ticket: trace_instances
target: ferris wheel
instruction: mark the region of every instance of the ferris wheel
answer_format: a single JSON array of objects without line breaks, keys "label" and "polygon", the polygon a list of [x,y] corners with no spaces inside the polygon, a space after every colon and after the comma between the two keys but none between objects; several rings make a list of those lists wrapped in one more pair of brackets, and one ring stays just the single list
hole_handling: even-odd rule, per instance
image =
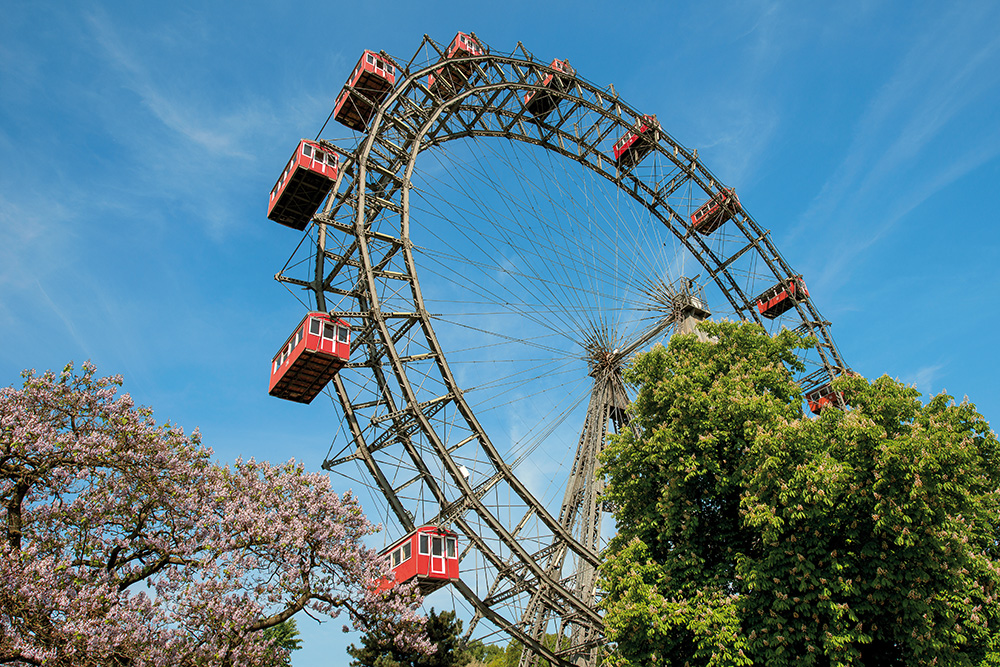
[{"label": "ferris wheel", "polygon": [[[661,127],[656,116],[631,107],[613,89],[588,82],[564,60],[538,60],[521,45],[512,53],[494,53],[473,34],[459,33],[447,46],[427,37],[407,60],[365,51],[330,115],[358,132],[353,149],[321,139],[303,142],[272,193],[272,208],[299,159],[319,160],[321,165],[272,218],[307,232],[276,278],[301,297],[309,315],[274,360],[272,386],[279,386],[282,363],[302,338],[327,326],[343,352],[324,368],[304,373],[315,391],[286,396],[305,401],[329,378],[332,399],[344,416],[344,436],[336,439],[323,466],[370,486],[386,500],[388,529],[401,537],[435,526],[459,562],[460,575],[451,582],[472,613],[471,631],[505,633],[525,646],[520,664],[596,665],[603,638],[596,570],[604,543],[614,530],[595,472],[607,435],[630,427],[622,368],[637,353],[710,316],[756,321],[773,330],[785,326],[815,337],[817,346],[801,353],[806,369],[798,378],[813,411],[842,400],[828,384],[847,369],[806,287],[736,195]],[[406,540],[398,543],[402,559],[410,553]]]}]

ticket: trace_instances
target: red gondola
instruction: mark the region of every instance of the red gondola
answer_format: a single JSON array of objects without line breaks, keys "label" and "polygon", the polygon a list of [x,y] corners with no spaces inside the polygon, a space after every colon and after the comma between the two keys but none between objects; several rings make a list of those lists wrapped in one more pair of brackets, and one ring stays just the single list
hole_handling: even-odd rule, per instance
[{"label": "red gondola", "polygon": [[714,231],[731,218],[740,210],[740,202],[732,188],[723,188],[691,215],[692,228],[702,234],[707,235]]},{"label": "red gondola", "polygon": [[548,74],[541,79],[540,83],[546,90],[527,92],[524,97],[524,103],[527,110],[539,120],[543,119],[553,110],[557,107],[562,98],[550,91],[564,92],[569,86],[571,79],[576,73],[567,60],[554,59],[550,64],[550,68],[557,71]]},{"label": "red gondola", "polygon": [[432,526],[424,526],[417,529],[382,552],[387,559],[395,576],[394,580],[384,579],[379,582],[379,591],[388,589],[397,583],[406,582],[415,579],[422,595],[426,595],[459,578],[459,566],[457,533],[448,529]]},{"label": "red gondola", "polygon": [[[465,86],[472,73],[473,66],[471,62],[454,63],[447,67],[438,68],[429,76],[428,86],[433,93],[441,95],[458,93]],[[457,58],[471,57],[483,55],[483,49],[474,36],[458,32],[442,57],[441,61]]]},{"label": "red gondola", "polygon": [[836,407],[842,399],[842,393],[834,390],[829,382],[805,394],[806,401],[812,413],[818,415],[825,407],[832,406]]},{"label": "red gondola", "polygon": [[617,141],[614,145],[613,150],[616,163],[619,168],[629,168],[635,165],[653,149],[658,138],[657,133],[660,127],[655,115],[642,115],[636,126]]},{"label": "red gondola", "polygon": [[792,308],[797,301],[810,296],[801,276],[794,276],[790,280],[781,282],[764,292],[757,301],[758,312],[764,317],[773,319]]},{"label": "red gondola", "polygon": [[273,359],[271,369],[269,394],[284,399],[309,404],[350,358],[350,327],[346,322],[333,318],[324,312],[310,312],[302,320]]},{"label": "red gondola", "polygon": [[376,109],[388,96],[395,83],[396,67],[372,51],[366,49],[335,102],[334,119],[352,129],[364,132]]},{"label": "red gondola", "polygon": [[268,212],[268,218],[274,221],[300,231],[304,230],[336,181],[339,164],[339,156],[310,140],[302,139],[295,152],[270,193]]}]

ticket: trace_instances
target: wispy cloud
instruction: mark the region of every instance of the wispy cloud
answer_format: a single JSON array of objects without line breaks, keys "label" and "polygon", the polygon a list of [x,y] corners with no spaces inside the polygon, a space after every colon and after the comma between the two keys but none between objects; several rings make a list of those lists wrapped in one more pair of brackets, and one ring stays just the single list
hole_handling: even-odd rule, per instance
[{"label": "wispy cloud", "polygon": [[94,354],[88,343],[86,338],[80,334],[72,319],[68,315],[72,310],[65,304],[59,304],[54,301],[45,289],[40,281],[34,280],[34,286],[40,298],[41,302],[48,306],[65,328],[65,332],[78,348],[83,351],[87,358],[92,358]]},{"label": "wispy cloud", "polygon": [[299,139],[296,126],[323,116],[332,100],[321,100],[304,90],[298,95],[281,95],[266,87],[247,87],[246,82],[227,77],[232,62],[218,60],[216,38],[193,27],[189,34],[178,35],[178,25],[159,25],[154,33],[138,25],[123,25],[99,8],[84,17],[80,27],[98,62],[94,88],[108,91],[106,98],[84,90],[89,111],[124,152],[118,167],[122,186],[145,196],[124,198],[128,205],[150,211],[150,198],[184,212],[182,219],[196,226],[215,242],[223,242],[239,231],[246,219],[234,208],[233,201],[246,199],[245,190],[254,183],[265,194],[286,155],[273,161],[260,159],[276,141]]},{"label": "wispy cloud", "polygon": [[248,159],[250,155],[243,149],[246,133],[262,126],[268,119],[265,114],[252,109],[240,108],[225,110],[221,118],[216,109],[208,109],[198,98],[198,91],[189,88],[183,96],[166,92],[165,81],[157,79],[143,62],[143,49],[127,46],[109,18],[101,11],[86,17],[86,25],[109,65],[120,74],[123,84],[138,96],[149,112],[165,126],[214,156]]},{"label": "wispy cloud", "polygon": [[827,225],[843,230],[837,247],[827,249],[828,260],[816,283],[842,281],[859,254],[886,236],[913,209],[974,169],[1000,154],[1000,133],[994,123],[983,131],[959,125],[966,116],[974,115],[987,92],[994,90],[1000,80],[1000,37],[990,34],[985,42],[976,38],[985,23],[995,22],[995,12],[988,6],[969,12],[967,7],[945,14],[915,40],[868,105],[854,128],[853,136],[839,164],[806,211],[792,236]]},{"label": "wispy cloud", "polygon": [[0,289],[5,297],[0,300],[0,330],[13,324],[14,316],[7,311],[7,305],[17,299],[31,299],[40,275],[46,278],[59,271],[60,259],[77,238],[71,225],[75,217],[71,207],[41,191],[32,188],[22,192],[0,193]]},{"label": "wispy cloud", "polygon": [[915,372],[912,376],[908,377],[906,381],[912,385],[926,397],[936,392],[935,385],[935,380],[938,376],[940,371],[945,368],[945,364],[935,364],[922,367]]},{"label": "wispy cloud", "polygon": [[[786,29],[790,18],[779,2],[770,1],[746,4],[722,25],[720,39],[731,31],[734,37],[724,40],[740,47],[738,51],[746,57],[742,60],[719,63],[720,70],[710,78],[702,93],[704,97],[695,104],[698,110],[694,140],[703,158],[711,156],[710,162],[723,180],[734,183],[744,183],[753,178],[760,163],[759,157],[773,140],[780,128],[781,107],[769,92],[772,87],[767,81],[785,53],[794,46],[796,32]],[[737,33],[737,28],[748,24],[752,26]],[[697,44],[697,50],[702,50],[705,44]]]}]

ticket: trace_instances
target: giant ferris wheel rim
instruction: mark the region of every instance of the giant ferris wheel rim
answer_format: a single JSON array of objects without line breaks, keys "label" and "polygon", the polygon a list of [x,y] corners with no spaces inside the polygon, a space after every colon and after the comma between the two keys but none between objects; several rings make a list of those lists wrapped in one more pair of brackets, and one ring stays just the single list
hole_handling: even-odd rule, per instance
[{"label": "giant ferris wheel rim", "polygon": [[[425,335],[444,381],[452,393],[449,399],[478,434],[482,446],[509,485],[566,546],[583,559],[596,563],[599,556],[573,538],[508,468],[467,402],[448,365],[448,352],[440,345],[422,295],[409,227],[409,198],[416,162],[423,153],[451,142],[471,138],[505,138],[557,153],[606,179],[647,209],[697,259],[707,279],[714,283],[741,317],[762,322],[754,303],[759,294],[747,293],[729,270],[736,261],[749,253],[758,255],[779,284],[796,275],[771,242],[770,237],[743,208],[730,222],[746,240],[736,252],[721,258],[701,235],[695,233],[662,193],[681,183],[697,186],[708,198],[724,186],[696,156],[664,131],[658,132],[654,152],[677,169],[674,179],[666,183],[649,183],[632,170],[608,169],[615,164],[605,146],[633,126],[643,114],[620,99],[613,89],[600,88],[576,74],[569,88],[555,92],[562,102],[594,114],[600,127],[592,140],[590,128],[573,134],[564,125],[568,112],[551,122],[533,120],[513,102],[527,92],[544,90],[540,74],[556,72],[523,50],[521,55],[487,53],[453,61],[473,67],[472,83],[455,95],[443,97],[432,94],[423,81],[443,64],[438,60],[416,67],[416,56],[402,68],[405,76],[378,108],[363,139],[353,151],[340,151],[346,158],[336,186],[322,214],[315,216],[324,236],[328,227],[355,236],[359,263],[366,283],[356,309],[331,313],[364,321],[372,333],[372,354],[388,358],[381,370],[373,369],[377,384],[398,382],[405,406],[399,406],[426,436],[437,458],[465,499],[464,509],[478,514],[509,548],[509,554],[561,599],[576,603],[571,592],[550,578],[491,511],[483,506],[424,412],[426,407],[408,387],[407,365],[396,351],[386,318],[397,316],[381,310],[378,262],[371,257],[369,242],[396,244],[409,273],[413,299],[412,318]],[[809,380],[816,384],[846,369],[824,321],[808,297],[793,304],[802,329],[820,340],[821,372]],[[369,193],[368,174],[375,172],[400,193],[400,227],[397,235],[371,228],[372,210],[389,204],[382,191]],[[525,637],[513,621],[495,613],[480,595],[464,584],[458,589],[482,614],[545,657],[563,662],[539,643]],[[357,425],[351,424],[360,455],[405,528],[406,510],[392,494]],[[506,564],[459,514],[451,517],[475,546],[498,570]],[[359,409],[339,376],[334,387],[349,423]],[[317,251],[316,305],[327,311],[321,280],[323,260]],[[575,603],[575,610],[599,626],[601,617],[593,605]],[[354,219],[351,225],[338,221],[338,210],[354,205]],[[392,138],[406,135],[409,143],[393,158]],[[448,132],[448,121],[466,114],[477,120],[463,121]],[[432,493],[437,487],[428,469],[420,471]],[[440,495],[442,517],[455,503]],[[427,36],[420,48],[430,46],[443,53]],[[384,169],[386,159],[396,170]]]}]

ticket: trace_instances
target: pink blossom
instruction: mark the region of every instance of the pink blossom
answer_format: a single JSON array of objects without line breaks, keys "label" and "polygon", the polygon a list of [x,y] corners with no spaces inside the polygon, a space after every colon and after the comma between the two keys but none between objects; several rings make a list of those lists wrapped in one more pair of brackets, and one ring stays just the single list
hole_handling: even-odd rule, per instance
[{"label": "pink blossom", "polygon": [[372,583],[387,574],[385,562],[361,540],[375,531],[350,493],[336,494],[325,475],[310,473],[293,461],[277,466],[248,459],[223,468],[213,462],[197,431],[188,436],[174,424],[156,424],[149,409],[135,406],[128,395],[117,395],[121,377],[96,378],[94,366],[86,363],[78,376],[70,364],[61,374],[24,372],[24,388],[0,388],[0,498],[6,535],[0,535],[0,662],[54,665],[260,665],[273,659],[274,650],[260,632],[304,610],[314,617],[336,618],[343,613],[356,630],[388,628],[405,644],[430,653],[414,587],[404,585],[380,594]]}]

